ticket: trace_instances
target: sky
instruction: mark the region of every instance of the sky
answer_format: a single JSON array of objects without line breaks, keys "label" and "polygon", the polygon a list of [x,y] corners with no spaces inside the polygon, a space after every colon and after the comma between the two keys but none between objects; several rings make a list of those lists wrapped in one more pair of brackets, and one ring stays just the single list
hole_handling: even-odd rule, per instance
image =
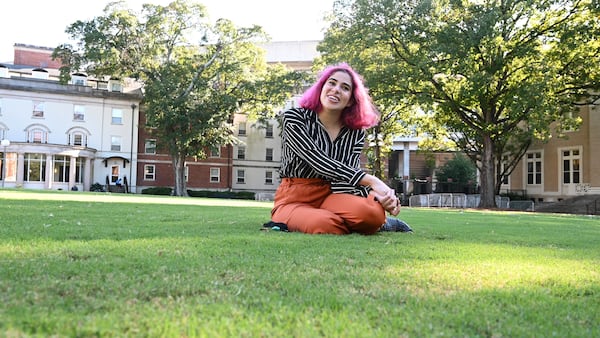
[{"label": "sky", "polygon": [[[4,1],[1,7],[0,32],[0,63],[12,63],[14,52],[12,47],[16,44],[22,44],[53,48],[61,44],[70,42],[69,37],[64,31],[71,24],[78,20],[87,21],[104,14],[103,9],[113,0],[57,0],[53,1],[31,0]],[[263,27],[273,41],[318,40],[322,38],[325,25],[322,16],[331,11],[334,0],[193,0],[206,6],[210,22],[220,18],[230,19],[236,26],[245,27],[256,24]],[[167,5],[172,0],[126,0],[127,6],[133,10],[140,11],[143,3],[150,3],[158,5]]]}]

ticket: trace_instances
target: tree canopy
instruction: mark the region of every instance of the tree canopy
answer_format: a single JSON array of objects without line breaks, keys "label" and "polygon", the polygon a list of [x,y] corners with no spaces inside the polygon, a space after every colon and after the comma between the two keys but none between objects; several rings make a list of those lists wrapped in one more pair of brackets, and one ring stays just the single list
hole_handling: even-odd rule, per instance
[{"label": "tree canopy", "polygon": [[457,0],[355,0],[337,0],[331,25],[320,48],[326,58],[344,59],[360,65],[372,88],[376,82],[388,89],[380,90],[386,98],[401,102],[405,100],[435,114],[435,119],[447,128],[448,136],[477,164],[481,181],[481,207],[495,207],[495,193],[499,190],[501,177],[511,172],[534,138],[544,140],[552,136],[552,126],[559,130],[572,128],[577,125],[578,106],[597,100],[600,89],[600,7],[596,0]]},{"label": "tree canopy", "polygon": [[290,71],[281,66],[270,66],[266,63],[263,50],[256,45],[260,42],[266,42],[268,38],[259,26],[240,28],[228,20],[221,19],[209,25],[204,5],[177,0],[165,6],[144,4],[139,14],[128,8],[123,1],[109,4],[105,9],[104,14],[89,21],[77,21],[66,29],[77,45],[64,44],[55,49],[54,56],[61,59],[65,66],[60,70],[64,79],[74,71],[84,71],[99,77],[104,76],[137,79],[143,83],[144,97],[143,101],[147,124],[159,141],[158,148],[167,149],[172,158],[175,180],[174,195],[187,195],[184,177],[185,160],[190,156],[205,158],[207,149],[212,149],[235,142],[231,127],[233,113],[242,112],[257,115],[281,105],[297,85],[300,75]]}]

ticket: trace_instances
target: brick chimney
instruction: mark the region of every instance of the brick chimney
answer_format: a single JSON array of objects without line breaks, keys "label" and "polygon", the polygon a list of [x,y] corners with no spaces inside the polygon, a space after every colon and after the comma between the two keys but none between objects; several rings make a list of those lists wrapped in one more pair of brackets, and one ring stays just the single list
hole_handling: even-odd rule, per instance
[{"label": "brick chimney", "polygon": [[53,48],[21,44],[14,44],[14,65],[37,67],[47,69],[59,69],[62,64],[59,60],[52,60],[51,56],[54,50]]}]

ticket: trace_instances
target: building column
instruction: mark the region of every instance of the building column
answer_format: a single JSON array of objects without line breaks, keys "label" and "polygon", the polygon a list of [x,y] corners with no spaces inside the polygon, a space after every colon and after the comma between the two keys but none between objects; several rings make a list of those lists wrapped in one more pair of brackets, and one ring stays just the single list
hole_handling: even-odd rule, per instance
[{"label": "building column", "polygon": [[54,163],[53,158],[54,158],[52,154],[46,154],[46,168],[45,173],[46,171],[45,178],[45,188],[48,189],[52,189],[53,185],[54,175]]},{"label": "building column", "polygon": [[91,172],[91,158],[87,157],[86,156],[84,163],[84,171],[83,190],[85,191],[89,191],[91,187],[91,181],[92,177]]},{"label": "building column", "polygon": [[[25,169],[24,153],[18,153],[17,156],[17,166],[16,183],[16,187],[23,187],[24,181],[24,167]],[[18,167],[21,166],[21,168]]]},{"label": "building column", "polygon": [[404,145],[403,152],[403,178],[404,190],[405,194],[408,193],[409,189],[410,181],[409,182],[410,176],[410,143],[408,142],[403,142],[403,147]]},{"label": "building column", "polygon": [[78,158],[74,156],[70,156],[70,160],[69,177],[69,189],[70,191],[73,186],[76,186],[76,160]]}]

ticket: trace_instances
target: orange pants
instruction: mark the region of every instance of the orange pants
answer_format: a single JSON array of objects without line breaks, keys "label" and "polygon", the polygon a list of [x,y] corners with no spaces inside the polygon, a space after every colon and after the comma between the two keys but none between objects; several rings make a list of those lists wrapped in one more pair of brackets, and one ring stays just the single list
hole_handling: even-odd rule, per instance
[{"label": "orange pants", "polygon": [[276,192],[272,212],[272,221],[287,224],[288,230],[314,234],[347,234],[355,232],[366,235],[375,234],[386,221],[385,211],[372,195],[366,198],[349,194],[332,194],[329,183],[320,179],[290,178],[284,178]]}]

